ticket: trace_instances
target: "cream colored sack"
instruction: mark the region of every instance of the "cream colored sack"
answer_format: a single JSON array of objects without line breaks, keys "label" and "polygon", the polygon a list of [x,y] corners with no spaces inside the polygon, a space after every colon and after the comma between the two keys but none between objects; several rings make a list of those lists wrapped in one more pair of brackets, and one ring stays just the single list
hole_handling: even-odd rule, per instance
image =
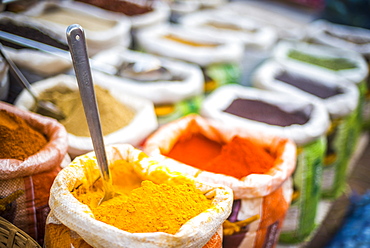
[{"label": "cream colored sack", "polygon": [[[121,88],[117,86],[118,82],[107,81],[101,78],[97,78],[93,74],[94,83],[108,90],[112,96],[119,100],[119,102],[129,107],[134,110],[135,116],[128,125],[124,126],[116,131],[104,136],[105,145],[120,143],[126,143],[137,146],[152,132],[158,127],[158,125],[152,102],[146,99],[128,94]],[[78,85],[74,76],[61,74],[53,77],[33,83],[33,88],[35,93],[38,94],[46,90],[51,89],[56,86],[65,86],[74,90],[78,90]],[[90,137],[86,137],[78,136],[68,133],[68,153],[72,158],[84,154],[93,150],[93,145]],[[24,89],[16,99],[14,104],[18,107],[22,109],[28,110],[32,108],[34,101],[30,94]]]},{"label": "cream colored sack", "polygon": [[[91,182],[95,181],[98,175],[98,169],[96,164],[90,162],[95,159],[95,155],[92,151],[91,153],[77,157],[71,164],[59,173],[51,189],[51,197],[49,203],[51,207],[51,213],[48,217],[47,224],[63,224],[81,238],[93,247],[128,247],[132,248],[139,247],[151,248],[180,247],[203,247],[219,229],[224,221],[230,215],[233,196],[232,192],[229,188],[218,185],[203,183],[190,177],[189,180],[194,180],[197,187],[209,198],[213,198],[212,207],[206,211],[193,218],[183,225],[175,235],[168,234],[163,232],[147,233],[130,233],[99,221],[95,220],[91,211],[88,206],[81,203],[72,195],[71,191],[81,183],[89,184],[89,180]],[[167,170],[159,163],[146,155],[141,151],[127,144],[122,144],[106,147],[107,157],[110,162],[123,159],[127,161],[129,166],[133,166],[133,170],[142,178],[146,180],[150,180],[156,183],[165,183],[166,181],[175,180],[179,173],[172,173]],[[46,245],[49,237],[47,233],[46,238]]]},{"label": "cream colored sack", "polygon": [[[291,140],[268,134],[260,130],[232,127],[223,123],[203,118],[197,115],[189,115],[161,127],[151,136],[147,140],[144,146],[144,151],[168,166],[169,170],[191,175],[204,182],[220,184],[232,188],[234,195],[232,214],[227,218],[229,222],[238,224],[240,228],[225,228],[229,232],[223,232],[223,247],[255,248],[266,247],[274,247],[277,243],[283,221],[291,201],[292,191],[292,186],[290,178],[295,168],[296,162],[296,146]],[[275,154],[275,162],[272,168],[264,174],[250,174],[240,179],[224,174],[200,170],[200,169],[162,155],[169,152],[181,136],[188,133],[199,134],[219,143],[228,143],[236,135],[242,138],[249,138],[254,143],[263,145],[270,153]],[[247,219],[254,219],[250,224]],[[246,224],[239,224],[244,220]],[[230,166],[225,163],[225,167]]]}]

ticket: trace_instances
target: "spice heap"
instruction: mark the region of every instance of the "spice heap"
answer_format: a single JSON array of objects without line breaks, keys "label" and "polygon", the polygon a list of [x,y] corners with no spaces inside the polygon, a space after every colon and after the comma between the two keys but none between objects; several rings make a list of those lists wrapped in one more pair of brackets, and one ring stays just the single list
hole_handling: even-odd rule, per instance
[{"label": "spice heap", "polygon": [[76,1],[82,2],[96,6],[109,11],[119,12],[124,14],[128,16],[133,16],[147,13],[152,11],[153,9],[150,5],[149,7],[150,1],[148,1],[147,5],[142,5],[136,4],[133,2],[121,0],[78,0]]},{"label": "spice heap", "polygon": [[240,117],[257,121],[265,123],[272,125],[283,126],[281,127],[289,126],[295,124],[302,125],[306,123],[309,119],[309,115],[303,111],[288,112],[284,111],[277,106],[262,101],[249,99],[236,98],[232,102],[224,111],[224,112],[235,115]]},{"label": "spice heap", "polygon": [[319,57],[308,54],[303,53],[296,50],[292,50],[288,53],[288,57],[308,63],[327,68],[328,69],[336,71],[356,68],[356,65],[344,58],[337,58]]},{"label": "spice heap", "polygon": [[192,185],[171,185],[163,184],[157,185],[150,181],[143,181],[141,187],[133,190],[129,196],[123,195],[116,197],[109,201],[105,202],[98,207],[92,210],[96,219],[126,231],[133,233],[164,232],[171,234],[175,234],[181,227],[186,222],[210,207],[210,203],[203,194],[202,194]]},{"label": "spice heap", "polygon": [[276,79],[286,83],[311,94],[321,98],[325,99],[344,93],[343,90],[342,90],[335,86],[330,86],[313,80],[307,77],[295,75],[291,73],[284,72],[276,76]]},{"label": "spice heap", "polygon": [[[6,32],[13,34],[36,41],[52,46],[65,50],[69,50],[67,43],[60,38],[55,37],[53,36],[57,36],[49,31],[40,29],[40,27],[37,28],[19,23],[9,18],[0,19],[0,30]],[[1,39],[1,43],[5,46],[8,46],[16,49],[20,49],[27,48],[26,46],[18,45],[8,41]]]},{"label": "spice heap", "polygon": [[[112,165],[112,171],[113,183],[122,190],[117,190],[122,194],[102,203],[100,206],[96,206],[97,201],[104,195],[100,187],[96,186],[94,190],[79,189],[71,193],[79,200],[90,207],[96,219],[103,222],[128,232],[135,233],[160,232],[165,232],[171,234],[175,234],[184,223],[209,208],[212,204],[193,184],[185,182],[181,184],[172,185],[166,184],[156,184],[149,180],[141,181],[134,171],[125,172],[116,168],[127,168],[130,166],[124,166],[125,161],[119,160]],[[122,191],[123,187],[122,182],[127,186],[126,192]],[[124,180],[129,178],[129,182]]]},{"label": "spice heap", "polygon": [[236,136],[228,143],[223,145],[211,140],[200,134],[194,134],[181,137],[168,154],[163,154],[181,162],[198,168],[207,171],[232,176],[240,179],[252,173],[259,174],[263,174],[273,167],[275,159],[267,150],[258,144],[254,143],[249,139]]},{"label": "spice heap", "polygon": [[0,110],[0,159],[13,159],[24,160],[28,157],[36,153],[47,144],[46,138],[39,132],[35,130],[24,120],[18,116],[5,110]]},{"label": "spice heap", "polygon": [[325,30],[324,33],[334,37],[337,38],[345,40],[356,44],[361,45],[365,44],[370,43],[370,39],[368,37],[354,36],[350,36],[337,33],[327,30]]},{"label": "spice heap", "polygon": [[[60,121],[65,127],[68,133],[78,136],[89,137],[90,135],[87,122],[85,116],[81,98],[78,90],[73,90],[65,86],[56,86],[41,93],[39,97],[42,100],[50,101],[58,106],[62,111],[66,117],[65,119]],[[96,97],[101,120],[103,135],[107,135],[116,131],[124,127],[129,124],[135,115],[134,111],[121,103],[110,94],[108,90],[102,88],[96,85],[95,88]]]},{"label": "spice heap", "polygon": [[101,31],[105,31],[117,25],[117,21],[105,19],[100,17],[96,15],[93,15],[87,12],[83,12],[70,9],[59,6],[48,6],[45,10],[38,15],[34,17],[40,20],[52,22],[60,25],[67,26],[77,23],[82,26],[86,30],[94,31],[98,32]]}]

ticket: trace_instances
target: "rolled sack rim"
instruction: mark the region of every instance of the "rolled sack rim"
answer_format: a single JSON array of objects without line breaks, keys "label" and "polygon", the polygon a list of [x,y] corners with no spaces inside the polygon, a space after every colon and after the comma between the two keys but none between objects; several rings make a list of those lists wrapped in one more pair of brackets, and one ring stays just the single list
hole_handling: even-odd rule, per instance
[{"label": "rolled sack rim", "polygon": [[[88,206],[78,201],[71,193],[78,179],[84,178],[84,167],[82,163],[85,159],[91,159],[96,155],[93,151],[74,159],[71,164],[64,169],[57,175],[51,188],[49,203],[51,209],[54,217],[60,222],[72,230],[76,232],[86,241],[90,244],[100,247],[107,245],[111,245],[111,247],[126,247],[145,243],[149,247],[158,247],[159,239],[163,247],[178,247],[187,245],[183,242],[190,243],[198,242],[197,237],[209,236],[210,239],[220,226],[211,225],[215,222],[214,214],[218,215],[218,220],[227,218],[231,211],[232,201],[232,190],[220,185],[214,185],[194,180],[195,183],[199,183],[213,188],[215,194],[219,194],[213,204],[219,207],[212,207],[198,215],[194,217],[183,225],[175,235],[161,232],[151,233],[130,233],[94,219],[92,212]],[[142,157],[143,152],[128,144],[120,144],[118,145],[111,145],[106,147],[108,157],[112,156],[118,159],[125,159],[136,164],[141,162],[149,164],[154,161],[150,158]],[[197,227],[201,225],[210,227],[196,233]],[[146,173],[151,173],[149,169]],[[221,188],[223,193],[220,193]],[[154,241],[156,245],[153,245]]]},{"label": "rolled sack rim", "polygon": [[273,60],[268,60],[262,64],[262,65],[255,73],[253,83],[257,88],[294,95],[298,97],[305,98],[313,103],[316,102],[321,103],[327,110],[331,118],[339,118],[347,116],[356,109],[359,99],[359,91],[356,85],[345,79],[341,78],[337,75],[329,76],[325,74],[315,77],[310,77],[309,74],[305,74],[300,71],[296,74],[318,81],[322,84],[328,86],[333,86],[342,91],[343,93],[335,95],[325,99],[323,99],[312,94],[304,91],[296,87],[282,81],[275,79],[275,76],[284,71],[290,72],[294,72],[294,68],[287,66],[287,67]]},{"label": "rolled sack rim", "polygon": [[[235,199],[262,197],[267,195],[279,188],[292,174],[295,169],[296,163],[296,144],[290,139],[280,137],[255,130],[247,130],[240,128],[228,126],[218,121],[207,119],[195,114],[191,114],[183,118],[161,127],[153,134],[148,138],[144,145],[144,151],[150,156],[161,157],[165,161],[172,164],[171,169],[178,167],[180,171],[185,171],[200,180],[223,185],[230,187],[233,191]],[[173,141],[185,130],[187,129],[190,122],[194,122],[200,127],[199,130],[206,130],[206,132],[212,132],[207,138],[211,138],[210,136],[217,137],[223,136],[222,138],[230,140],[235,135],[257,139],[258,138],[261,142],[275,146],[280,142],[285,141],[283,152],[280,155],[276,160],[274,167],[269,170],[267,174],[251,174],[241,179],[226,175],[203,171],[194,167],[164,156],[160,151],[169,151],[173,145]]]},{"label": "rolled sack rim", "polygon": [[[310,101],[280,92],[267,91],[259,88],[252,88],[239,85],[226,85],[214,90],[204,101],[201,110],[201,115],[211,119],[215,119],[235,126],[252,128],[270,133],[274,135],[291,139],[298,145],[306,144],[315,140],[324,135],[330,124],[329,115],[322,103],[315,101]],[[310,118],[307,123],[301,125],[295,124],[284,127],[273,125],[236,116],[223,111],[233,100],[239,98],[255,100],[286,107],[298,110],[302,108],[303,112],[306,107],[313,106],[313,109]],[[299,101],[299,104],[291,105],[291,101]]]},{"label": "rolled sack rim", "polygon": [[[352,83],[357,84],[361,83],[367,77],[369,69],[365,58],[359,53],[353,50],[331,46],[327,44],[312,44],[304,42],[292,41],[285,40],[283,41],[279,41],[272,51],[272,57],[280,63],[298,70],[305,70],[306,72],[315,74],[319,73],[323,76],[338,78],[338,76],[352,82]],[[353,63],[356,67],[354,68],[335,71],[324,67],[291,58],[288,55],[291,50],[296,50],[303,53],[320,57],[343,58]]]},{"label": "rolled sack rim", "polygon": [[[190,29],[187,27],[173,26],[166,24],[163,24],[144,29],[138,32],[137,39],[140,46],[146,51],[170,58],[183,60],[189,62],[197,64],[201,66],[206,66],[218,63],[241,63],[244,50],[244,45],[240,42],[236,41],[232,42],[226,42],[223,40],[212,37],[201,31],[194,29]],[[212,43],[219,43],[218,47],[195,47],[170,40],[164,37],[164,35],[174,35],[182,38],[186,36],[192,38],[195,42],[204,41]]]},{"label": "rolled sack rim", "polygon": [[48,140],[47,144],[40,150],[36,153],[30,156],[23,161],[15,159],[0,159],[0,180],[6,180],[21,177],[29,176],[48,171],[60,165],[67,153],[68,144],[67,141],[67,133],[64,127],[54,119],[24,110],[18,108],[12,105],[0,101],[0,108],[17,115],[24,119],[30,126],[34,128],[42,134],[45,135]]}]

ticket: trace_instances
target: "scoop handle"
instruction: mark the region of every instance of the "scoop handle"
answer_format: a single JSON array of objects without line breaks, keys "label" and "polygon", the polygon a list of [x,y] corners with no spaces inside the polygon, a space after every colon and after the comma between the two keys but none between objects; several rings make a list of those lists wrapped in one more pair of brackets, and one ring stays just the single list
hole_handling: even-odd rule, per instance
[{"label": "scoop handle", "polygon": [[79,24],[73,24],[68,27],[66,33],[74,68],[85,113],[94,149],[103,180],[103,182],[110,182],[111,180],[107,160],[101,126],[100,117],[96,100],[91,71],[87,51],[84,30]]},{"label": "scoop handle", "polygon": [[34,99],[37,103],[38,100],[35,93],[32,91],[31,86],[29,82],[15,64],[8,56],[5,52],[4,49],[3,45],[0,43],[0,54],[9,66],[10,71],[17,80],[29,93]]}]

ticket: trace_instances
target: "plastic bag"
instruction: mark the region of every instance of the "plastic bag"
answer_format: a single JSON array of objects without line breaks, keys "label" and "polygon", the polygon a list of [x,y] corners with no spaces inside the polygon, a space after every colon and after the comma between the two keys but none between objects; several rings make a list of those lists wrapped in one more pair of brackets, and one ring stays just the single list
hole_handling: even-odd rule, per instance
[{"label": "plastic bag", "polygon": [[67,153],[67,133],[63,126],[53,119],[19,109],[6,103],[0,102],[0,108],[17,115],[25,120],[29,125],[43,134],[47,137],[48,143],[38,152],[22,161],[15,159],[0,159],[0,192],[1,198],[11,197],[11,195],[17,195],[16,199],[7,205],[5,211],[1,211],[1,216],[5,218],[28,234],[40,244],[42,245],[44,236],[46,217],[50,209],[48,204],[49,196],[49,191],[56,176],[64,164],[69,163],[70,159]]},{"label": "plastic bag", "polygon": [[[82,183],[85,185],[90,185],[98,178],[99,174],[96,162],[95,153],[90,153],[77,157],[71,164],[60,172],[55,181],[51,189],[51,196],[50,201],[51,213],[48,217],[47,225],[55,224],[59,225],[62,224],[67,227],[67,231],[72,233],[73,238],[81,238],[90,245],[94,247],[185,247],[202,247],[210,242],[207,247],[220,247],[220,235],[216,234],[223,222],[230,213],[233,195],[231,190],[224,186],[205,183],[191,177],[186,178],[195,183],[196,187],[212,200],[212,207],[191,219],[182,226],[175,235],[162,232],[146,233],[130,233],[99,221],[95,220],[91,211],[88,206],[81,203],[70,192]],[[144,180],[150,180],[156,183],[164,183],[167,181],[175,180],[179,174],[169,171],[161,164],[141,151],[132,147],[131,145],[121,144],[121,145],[106,146],[107,158],[111,163],[117,160],[127,160],[126,169],[133,170],[138,176]],[[51,233],[46,232],[46,247],[53,247]],[[215,236],[213,240],[211,238]]]},{"label": "plastic bag", "polygon": [[[147,139],[144,145],[144,151],[158,160],[169,168],[169,170],[186,174],[193,176],[204,182],[215,183],[230,187],[233,191],[234,197],[233,210],[228,220],[233,223],[245,220],[251,218],[255,220],[251,223],[245,224],[237,231],[233,229],[230,235],[224,235],[223,247],[263,247],[267,242],[270,248],[276,245],[285,215],[291,201],[292,191],[292,187],[290,177],[295,168],[296,150],[295,144],[290,140],[267,134],[262,131],[251,129],[233,128],[223,123],[208,120],[196,115],[189,115],[163,126]],[[265,174],[251,174],[239,179],[231,176],[204,171],[197,168],[180,162],[163,155],[170,151],[180,136],[188,132],[201,134],[214,141],[221,143],[228,143],[236,134],[242,138],[247,137],[255,143],[262,144],[269,152],[276,154],[275,165]],[[256,218],[259,214],[260,218]]]}]

